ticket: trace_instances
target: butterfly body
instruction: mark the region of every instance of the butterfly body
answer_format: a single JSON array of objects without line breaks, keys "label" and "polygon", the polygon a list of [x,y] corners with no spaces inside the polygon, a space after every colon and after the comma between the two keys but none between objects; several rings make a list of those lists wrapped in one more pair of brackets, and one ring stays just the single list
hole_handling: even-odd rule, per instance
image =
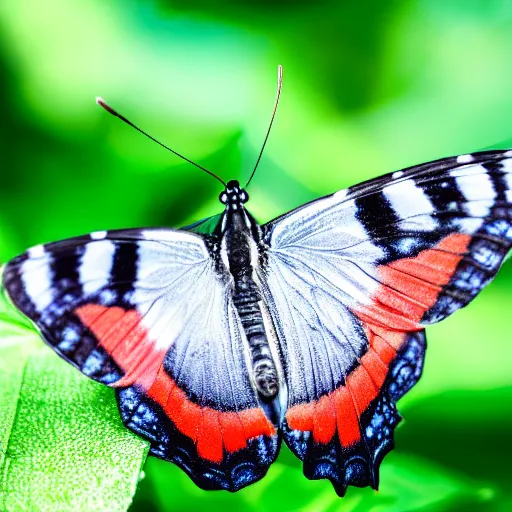
[{"label": "butterfly body", "polygon": [[393,432],[400,419],[395,404],[421,377],[426,345],[424,328],[468,304],[495,275],[512,245],[512,151],[490,151],[438,160],[393,173],[314,201],[260,226],[245,207],[249,195],[233,180],[219,196],[226,209],[221,215],[182,230],[159,228],[102,232],[39,246],[13,259],[4,269],[2,280],[10,300],[34,323],[53,350],[89,377],[115,388],[121,417],[126,426],[150,441],[152,454],[178,464],[202,488],[235,491],[262,478],[277,456],[282,440],[303,463],[305,476],[312,479],[329,478],[340,497],[349,485],[377,487],[379,462],[393,448]]},{"label": "butterfly body", "polygon": [[[244,204],[249,198],[245,190],[241,189],[237,181],[233,180],[227,183],[226,189],[220,196],[220,200],[226,206],[212,237],[213,257],[222,262],[222,268],[217,267],[219,274],[230,275],[233,301],[242,324],[249,347],[253,381],[260,397],[266,403],[275,398],[284,383],[277,370],[278,350],[275,340],[275,336],[268,313],[265,306],[258,282],[257,271],[264,261],[264,248],[262,244],[262,231],[260,226],[245,208]],[[270,349],[271,339],[275,350]]]}]

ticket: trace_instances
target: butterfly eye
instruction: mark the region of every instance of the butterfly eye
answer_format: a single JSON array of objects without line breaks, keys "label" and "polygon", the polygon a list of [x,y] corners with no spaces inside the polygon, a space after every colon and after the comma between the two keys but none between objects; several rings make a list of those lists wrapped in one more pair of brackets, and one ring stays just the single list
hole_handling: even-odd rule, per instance
[{"label": "butterfly eye", "polygon": [[248,201],[249,197],[246,191],[244,190],[243,189],[240,193],[239,197],[241,202],[244,203],[246,203]]},{"label": "butterfly eye", "polygon": [[219,200],[222,202],[220,203],[226,204],[228,199],[226,192],[222,192],[219,197]]}]

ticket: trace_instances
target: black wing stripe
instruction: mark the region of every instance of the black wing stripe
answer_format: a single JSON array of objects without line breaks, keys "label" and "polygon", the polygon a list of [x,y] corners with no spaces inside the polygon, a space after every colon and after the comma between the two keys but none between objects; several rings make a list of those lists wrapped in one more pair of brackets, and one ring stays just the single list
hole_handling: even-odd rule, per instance
[{"label": "black wing stripe", "polygon": [[[395,234],[395,230],[394,226],[400,222],[401,218],[381,191],[371,196],[363,196],[355,199],[356,209],[356,217],[359,222],[364,228],[367,233],[371,235],[372,239],[376,240],[389,237]],[[381,245],[381,249],[389,255],[390,250],[393,248]],[[382,219],[377,225],[375,222],[375,218]]]},{"label": "black wing stripe", "polygon": [[138,247],[136,243],[121,243],[117,245],[111,272],[111,282],[116,283],[116,290],[120,295],[117,297],[112,297],[112,301],[116,301],[118,304],[122,304],[127,309],[133,307],[129,302],[130,295],[133,290],[137,275],[138,251]]}]

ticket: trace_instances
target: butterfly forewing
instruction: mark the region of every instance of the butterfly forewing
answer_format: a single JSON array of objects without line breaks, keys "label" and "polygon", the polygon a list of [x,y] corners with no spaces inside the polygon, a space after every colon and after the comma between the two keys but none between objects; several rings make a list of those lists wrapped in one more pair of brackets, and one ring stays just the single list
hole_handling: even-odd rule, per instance
[{"label": "butterfly forewing", "polygon": [[201,236],[181,231],[155,229],[108,232],[100,233],[35,248],[10,262],[5,268],[4,281],[7,292],[17,307],[33,320],[47,342],[64,358],[91,378],[118,388],[118,402],[126,426],[150,439],[154,455],[179,463],[202,488],[235,490],[262,477],[276,456],[277,446],[276,430],[259,406],[249,375],[245,359],[245,335],[232,303],[230,278],[215,271],[215,259]]}]

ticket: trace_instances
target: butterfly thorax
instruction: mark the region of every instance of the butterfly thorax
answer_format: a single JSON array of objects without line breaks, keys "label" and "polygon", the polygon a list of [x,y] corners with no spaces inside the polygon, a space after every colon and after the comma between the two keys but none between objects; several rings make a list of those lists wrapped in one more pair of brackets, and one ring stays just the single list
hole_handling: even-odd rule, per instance
[{"label": "butterfly thorax", "polygon": [[265,399],[273,399],[279,391],[279,381],[275,363],[270,348],[267,329],[264,320],[264,315],[261,292],[254,278],[255,267],[258,263],[260,258],[258,247],[261,236],[261,228],[255,220],[244,207],[244,203],[248,200],[248,195],[239,185],[237,181],[229,181],[225,190],[220,196],[220,200],[227,207],[219,223],[219,236],[221,240],[221,257],[233,280],[233,301],[236,308],[249,344],[251,357],[253,381],[259,394]]}]

